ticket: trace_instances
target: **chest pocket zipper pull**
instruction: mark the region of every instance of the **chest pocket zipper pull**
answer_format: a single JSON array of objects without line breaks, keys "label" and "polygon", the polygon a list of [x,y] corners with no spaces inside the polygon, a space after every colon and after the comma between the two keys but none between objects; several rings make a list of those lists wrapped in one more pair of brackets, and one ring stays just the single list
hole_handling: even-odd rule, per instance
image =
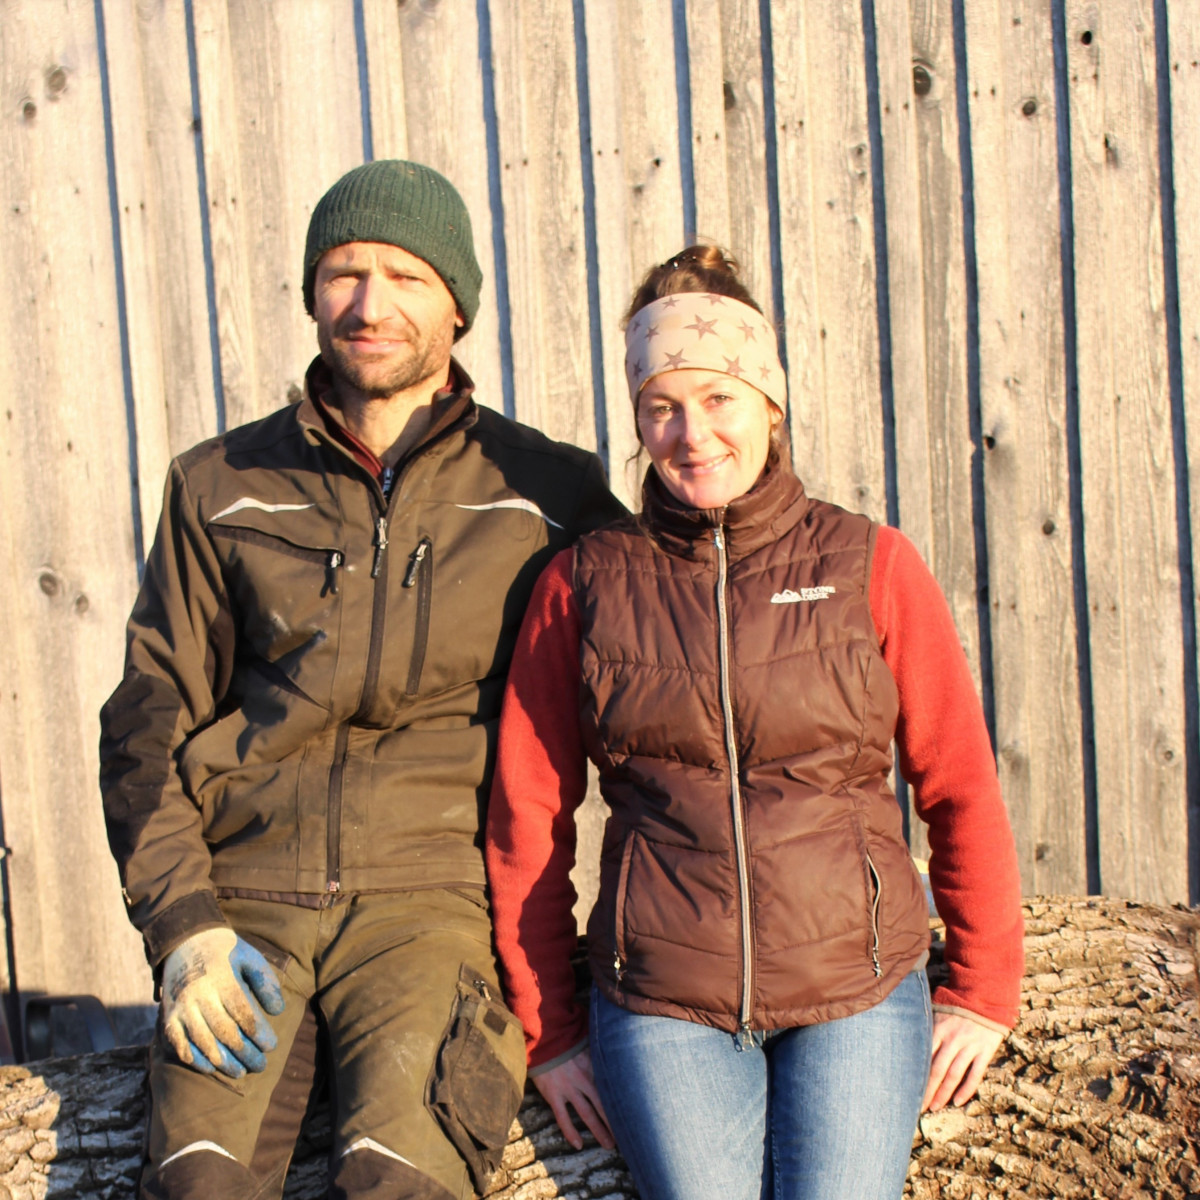
[{"label": "chest pocket zipper pull", "polygon": [[342,553],[336,549],[329,552],[327,563],[327,576],[326,589],[329,594],[337,595],[339,590],[338,577],[338,572],[344,561]]},{"label": "chest pocket zipper pull", "polygon": [[378,517],[376,525],[376,547],[371,575],[373,579],[378,577],[382,566],[383,556],[388,546],[387,521],[385,517]]},{"label": "chest pocket zipper pull", "polygon": [[428,538],[422,538],[410,556],[408,568],[402,583],[402,588],[410,588],[415,585],[420,567],[425,558],[431,544]]}]

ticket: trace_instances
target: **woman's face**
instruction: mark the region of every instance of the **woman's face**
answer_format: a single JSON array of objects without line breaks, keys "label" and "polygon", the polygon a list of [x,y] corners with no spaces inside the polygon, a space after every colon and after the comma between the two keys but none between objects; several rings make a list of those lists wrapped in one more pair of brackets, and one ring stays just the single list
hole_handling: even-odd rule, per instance
[{"label": "woman's face", "polygon": [[662,373],[650,379],[640,391],[636,417],[642,440],[663,484],[680,502],[695,508],[719,508],[749,491],[758,478],[766,462],[772,431],[781,417],[761,391],[733,376],[705,369],[685,368]]}]

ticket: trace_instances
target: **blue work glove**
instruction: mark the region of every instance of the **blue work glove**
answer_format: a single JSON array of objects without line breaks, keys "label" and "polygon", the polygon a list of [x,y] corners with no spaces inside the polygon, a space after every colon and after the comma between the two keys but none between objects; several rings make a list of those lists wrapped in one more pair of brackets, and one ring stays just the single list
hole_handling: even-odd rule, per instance
[{"label": "blue work glove", "polygon": [[276,1046],[277,1040],[266,1015],[277,1015],[284,1010],[284,999],[277,976],[263,955],[226,927],[196,933],[169,954],[164,962],[162,1009],[165,1036],[181,1061],[208,1075],[216,1070],[234,1078],[265,1069],[265,1053]]}]

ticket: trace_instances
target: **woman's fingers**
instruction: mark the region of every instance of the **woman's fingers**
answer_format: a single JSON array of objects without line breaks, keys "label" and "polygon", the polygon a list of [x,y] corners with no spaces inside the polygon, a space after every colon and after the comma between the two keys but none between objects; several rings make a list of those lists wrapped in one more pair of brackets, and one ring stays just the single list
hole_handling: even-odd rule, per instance
[{"label": "woman's fingers", "polygon": [[574,1149],[582,1149],[582,1137],[572,1120],[571,1109],[601,1145],[611,1150],[615,1144],[592,1076],[589,1053],[584,1049],[572,1058],[534,1077],[533,1082],[550,1107],[566,1140]]},{"label": "woman's fingers", "polygon": [[957,1014],[937,1013],[934,1018],[930,1076],[922,1104],[922,1111],[937,1111],[950,1102],[960,1106],[966,1103],[975,1092],[1003,1038],[1003,1034],[966,1017]]}]

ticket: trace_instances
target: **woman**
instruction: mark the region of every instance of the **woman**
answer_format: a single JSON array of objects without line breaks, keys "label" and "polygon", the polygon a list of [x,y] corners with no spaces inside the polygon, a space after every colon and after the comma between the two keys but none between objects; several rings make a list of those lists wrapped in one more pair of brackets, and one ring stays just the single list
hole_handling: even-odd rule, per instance
[{"label": "woman", "polygon": [[[772,329],[719,249],[694,245],[647,274],[626,318],[627,372],[639,437],[650,458],[641,515],[587,537],[551,562],[534,593],[508,683],[488,827],[488,855],[497,941],[513,1009],[525,1024],[531,1074],[572,1145],[581,1145],[569,1108],[608,1146],[612,1128],[644,1200],[868,1199],[900,1196],[918,1112],[968,1100],[1016,1013],[1023,954],[1017,861],[979,703],[943,595],[911,544],[896,531],[809,497],[777,449],[787,391]],[[585,757],[595,762],[611,815],[604,835],[599,896],[587,929],[593,988],[589,1023],[572,998],[574,814],[585,791]],[[927,901],[903,839],[901,813],[887,784],[893,737],[932,846],[930,882],[946,927],[948,982],[931,1001],[924,971],[928,948]]]}]

